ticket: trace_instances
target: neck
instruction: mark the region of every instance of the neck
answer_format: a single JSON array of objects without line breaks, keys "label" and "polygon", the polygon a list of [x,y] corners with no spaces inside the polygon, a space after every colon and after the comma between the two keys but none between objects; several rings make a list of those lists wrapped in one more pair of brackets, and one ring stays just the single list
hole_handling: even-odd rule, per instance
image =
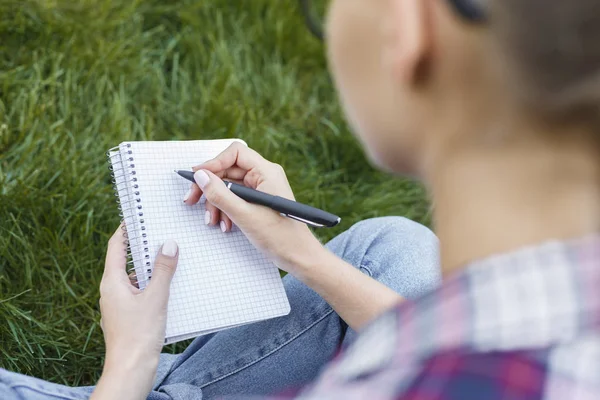
[{"label": "neck", "polygon": [[517,139],[513,136],[502,143],[469,145],[457,151],[446,152],[429,171],[427,179],[430,183],[434,201],[434,219],[437,232],[440,238],[442,267],[444,275],[465,267],[469,262],[495,254],[512,251],[521,247],[555,239],[566,239],[600,232],[600,148],[596,140],[590,140],[588,135],[565,132],[557,139],[550,140],[548,135],[522,135]]}]

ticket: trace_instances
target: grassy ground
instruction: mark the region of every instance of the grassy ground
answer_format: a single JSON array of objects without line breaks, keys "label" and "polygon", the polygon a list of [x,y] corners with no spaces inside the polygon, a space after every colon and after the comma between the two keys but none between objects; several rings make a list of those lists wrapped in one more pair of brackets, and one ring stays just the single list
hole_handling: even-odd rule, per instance
[{"label": "grassy ground", "polygon": [[[324,241],[363,218],[394,214],[428,222],[428,211],[421,188],[409,182],[394,181],[370,168],[342,117],[326,68],[323,46],[306,32],[294,0],[176,0],[0,0],[0,367],[70,385],[92,384],[100,372],[103,350],[97,302],[106,241],[119,221],[103,152],[124,140],[204,139],[239,136],[269,159],[283,164],[299,200],[339,213],[344,219],[341,228],[317,232]],[[181,346],[166,349],[178,352]]]}]

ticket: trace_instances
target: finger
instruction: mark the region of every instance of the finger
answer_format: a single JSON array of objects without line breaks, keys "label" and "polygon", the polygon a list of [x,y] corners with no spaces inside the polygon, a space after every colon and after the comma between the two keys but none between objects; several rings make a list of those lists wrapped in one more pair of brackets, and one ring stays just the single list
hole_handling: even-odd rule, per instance
[{"label": "finger", "polygon": [[221,213],[220,218],[221,219],[219,223],[220,228],[223,233],[230,232],[232,228],[232,224],[233,224],[231,220],[225,213]]},{"label": "finger", "polygon": [[247,170],[243,169],[239,167],[232,167],[225,170],[216,172],[215,175],[222,179],[233,181],[233,180],[242,181],[247,173]]},{"label": "finger", "polygon": [[[219,176],[222,179],[226,179],[230,181],[242,182],[247,172],[247,171],[242,169],[238,167],[232,167],[222,171],[218,171],[215,175]],[[194,205],[200,201],[201,204],[204,203],[205,199],[202,195],[202,191],[197,185],[193,184],[185,195],[183,200],[186,204],[190,205]]]},{"label": "finger", "polygon": [[[209,202],[210,203],[206,203],[206,197],[202,196],[206,205],[206,209],[208,213],[205,217],[205,222],[208,221],[207,225],[218,225],[222,232],[228,232],[232,230],[233,223],[229,217],[215,206]],[[231,179],[230,181],[238,184],[242,184],[242,181],[235,179]]]},{"label": "finger", "polygon": [[[232,182],[243,185],[243,181],[242,179],[228,178],[228,182]],[[203,192],[199,200],[200,204],[206,204],[206,197]],[[210,207],[210,206],[207,207],[212,210]],[[219,212],[218,208],[217,211],[218,212]],[[219,220],[219,218],[216,219]]]},{"label": "finger", "polygon": [[[224,212],[220,212],[220,217],[219,226],[222,232],[224,233],[229,232],[231,231],[233,227],[233,223],[231,219]],[[243,180],[233,179],[229,179],[229,181],[239,184],[243,184]]]},{"label": "finger", "polygon": [[194,174],[194,178],[202,190],[207,199],[207,209],[209,203],[227,214],[232,221],[239,225],[239,220],[243,218],[247,213],[249,204],[231,192],[226,186],[221,179],[209,171],[199,170]]},{"label": "finger", "polygon": [[277,195],[291,200],[295,200],[293,193],[286,176],[284,168],[280,165],[276,163],[269,162],[266,166],[254,169],[248,172],[243,180],[243,184],[248,187],[254,188],[264,192]]},{"label": "finger", "polygon": [[268,162],[258,153],[239,142],[235,142],[226,149],[215,158],[193,168],[194,171],[204,169],[214,173],[236,166],[244,170],[249,170]]},{"label": "finger", "polygon": [[152,278],[147,288],[144,293],[146,295],[152,297],[161,302],[166,302],[168,299],[171,281],[175,272],[178,260],[179,252],[178,247],[176,242],[169,240],[163,244],[155,260],[152,274]]},{"label": "finger", "polygon": [[196,204],[199,200],[202,194],[202,192],[199,187],[195,184],[192,184],[190,188],[184,197],[183,201],[188,205],[192,205]]},{"label": "finger", "polygon": [[126,279],[126,273],[125,269],[126,263],[126,242],[124,234],[123,225],[120,225],[110,239],[108,245],[105,262],[105,267],[103,277],[103,279],[116,277]]},{"label": "finger", "polygon": [[221,219],[221,212],[216,206],[209,202],[208,201],[205,205],[206,210],[205,215],[205,221],[206,225],[213,226],[218,225]]}]

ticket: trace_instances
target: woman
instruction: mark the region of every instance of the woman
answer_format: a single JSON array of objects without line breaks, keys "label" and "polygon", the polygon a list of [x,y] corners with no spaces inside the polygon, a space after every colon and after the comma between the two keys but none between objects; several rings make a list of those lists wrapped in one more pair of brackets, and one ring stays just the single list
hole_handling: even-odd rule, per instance
[{"label": "woman", "polygon": [[[302,385],[305,398],[501,399],[593,399],[600,397],[600,205],[600,101],[599,0],[337,0],[331,7],[328,24],[329,59],[344,109],[373,162],[384,169],[421,178],[428,186],[435,204],[434,219],[441,246],[442,286],[421,296],[437,283],[435,239],[426,229],[404,220],[386,219],[362,222],[323,248],[304,226],[236,198],[225,188],[220,178],[236,179],[251,187],[292,198],[283,170],[251,150],[236,145],[196,169],[196,183],[185,201],[191,206],[204,194],[210,204],[208,222],[229,229],[233,220],[255,244],[293,277],[285,279],[294,312],[289,318],[277,319],[197,339],[182,355],[159,357],[169,283],[175,267],[178,249],[173,241],[164,245],[157,265],[158,277],[142,295],[127,283],[118,239],[110,243],[101,291],[103,323],[107,347],[106,367],[92,398],[194,398],[243,393],[264,394]],[[7,397],[80,398],[92,389],[70,389],[3,372],[0,376]],[[331,363],[325,364],[340,341],[351,345]]]}]

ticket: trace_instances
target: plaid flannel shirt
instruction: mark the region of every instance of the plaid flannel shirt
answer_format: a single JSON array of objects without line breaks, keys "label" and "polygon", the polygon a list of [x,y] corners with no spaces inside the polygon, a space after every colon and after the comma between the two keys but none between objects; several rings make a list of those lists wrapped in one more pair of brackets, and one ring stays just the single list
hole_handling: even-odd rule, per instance
[{"label": "plaid flannel shirt", "polygon": [[567,242],[552,242],[476,262],[445,282],[439,289],[413,302],[407,302],[380,317],[364,330],[355,342],[332,362],[313,386],[300,393],[299,397],[309,399],[386,399],[431,400],[507,399],[600,400],[600,235]]}]

